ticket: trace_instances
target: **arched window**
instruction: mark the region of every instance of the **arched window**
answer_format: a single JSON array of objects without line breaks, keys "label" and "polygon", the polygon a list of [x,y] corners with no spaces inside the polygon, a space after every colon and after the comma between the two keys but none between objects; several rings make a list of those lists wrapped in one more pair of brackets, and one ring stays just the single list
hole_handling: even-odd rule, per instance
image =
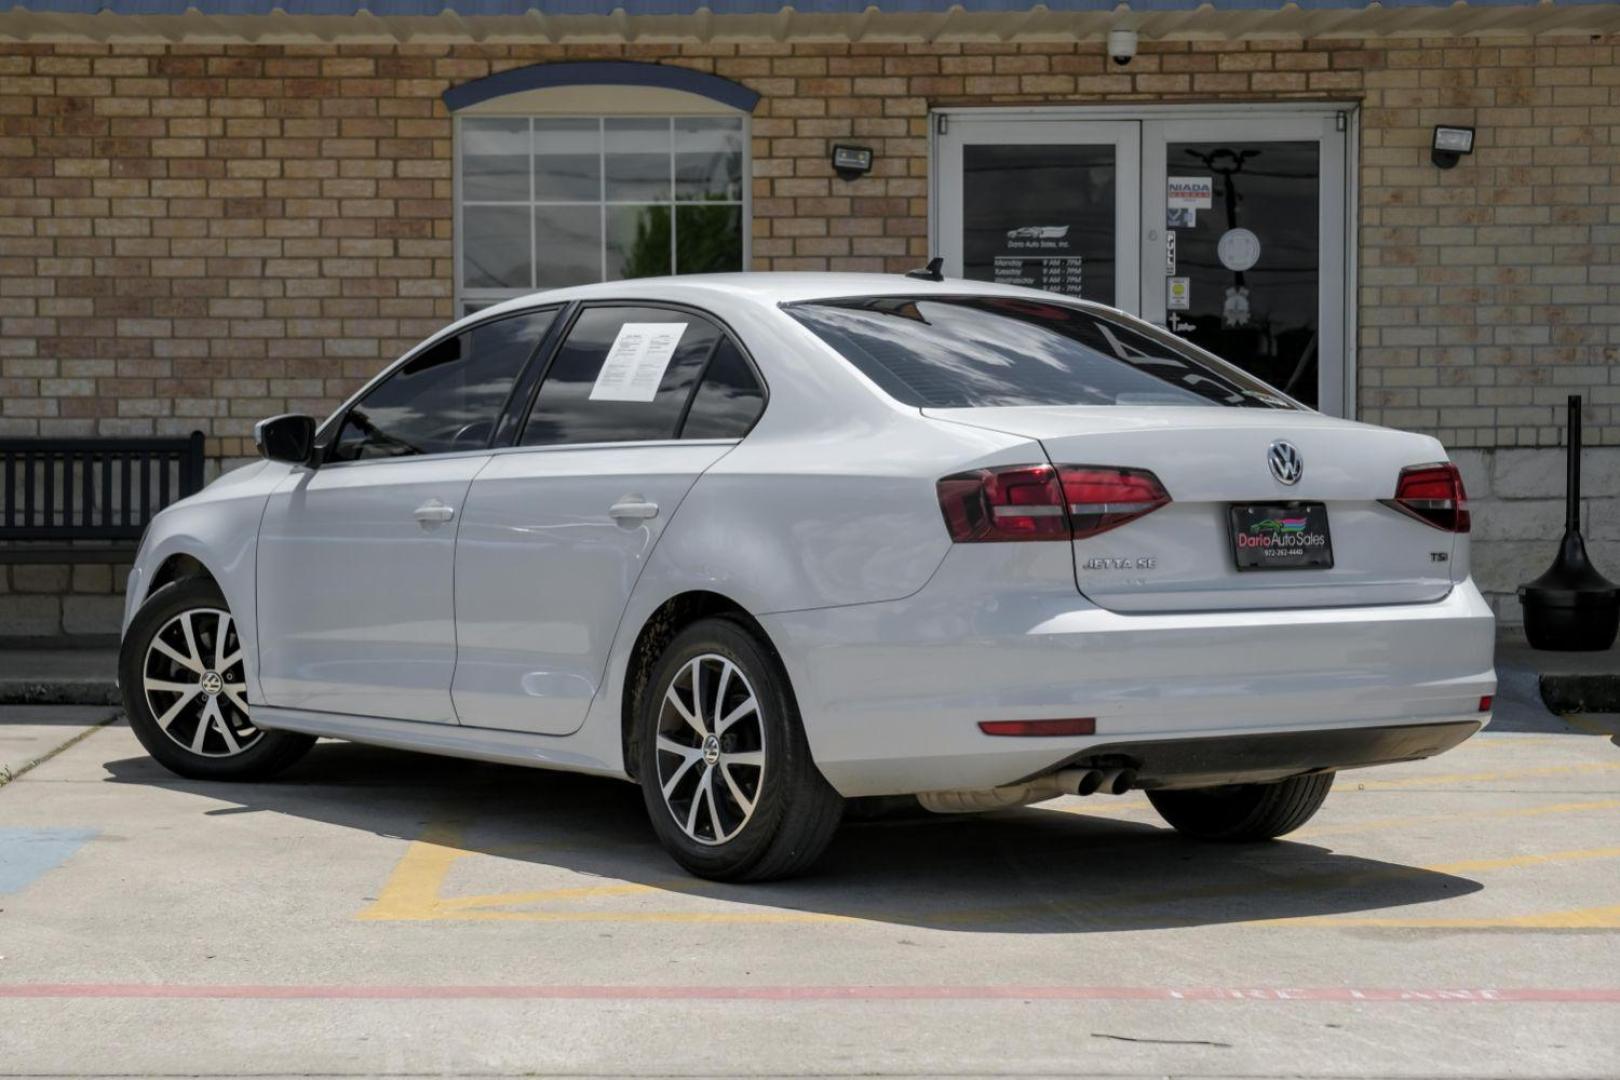
[{"label": "arched window", "polygon": [[534,64],[456,87],[444,94],[455,122],[456,299],[461,314],[538,289],[654,275],[743,270],[749,260],[749,113],[759,95],[729,80],[673,66],[624,62]]}]

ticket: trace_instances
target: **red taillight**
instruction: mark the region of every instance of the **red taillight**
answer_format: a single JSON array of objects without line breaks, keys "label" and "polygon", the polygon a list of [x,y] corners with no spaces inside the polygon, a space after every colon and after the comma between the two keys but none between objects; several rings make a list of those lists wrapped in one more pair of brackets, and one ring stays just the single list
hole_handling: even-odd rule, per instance
[{"label": "red taillight", "polygon": [[985,542],[1068,539],[1070,534],[1063,506],[1063,495],[1055,469],[1047,464],[976,470],[944,478],[937,483],[938,496],[950,535],[955,542]]},{"label": "red taillight", "polygon": [[1483,713],[1487,713],[1491,711],[1494,699],[1492,695],[1482,695],[1479,701],[1478,708],[1478,712]]},{"label": "red taillight", "polygon": [[1084,539],[1112,529],[1149,513],[1169,503],[1171,499],[1155,475],[1145,470],[1086,466],[1063,466],[1059,469],[1075,540]]},{"label": "red taillight", "polygon": [[976,470],[943,478],[937,484],[938,496],[949,533],[955,542],[985,542],[1084,539],[1116,527],[1169,503],[1170,497],[1154,475],[1144,470],[1091,466],[1020,465]]},{"label": "red taillight", "polygon": [[1456,466],[1449,462],[1403,468],[1399,476],[1396,495],[1388,504],[1434,527],[1456,533],[1468,533],[1471,528],[1471,520],[1462,479]]},{"label": "red taillight", "polygon": [[1049,736],[1082,736],[1095,734],[1095,718],[1065,718],[1063,719],[1001,721],[986,721],[978,723],[980,729],[985,735],[1000,736],[1042,737]]}]

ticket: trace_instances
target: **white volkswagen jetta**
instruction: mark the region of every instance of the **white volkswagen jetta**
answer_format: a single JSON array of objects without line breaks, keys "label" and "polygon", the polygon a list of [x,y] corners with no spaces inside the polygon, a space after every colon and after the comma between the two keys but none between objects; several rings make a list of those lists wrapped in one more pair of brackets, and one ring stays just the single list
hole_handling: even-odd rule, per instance
[{"label": "white volkswagen jetta", "polygon": [[282,415],[255,429],[266,461],[232,472],[152,521],[130,577],[120,679],[132,726],[154,758],[189,778],[262,778],[289,766],[320,736],[636,780],[662,843],[693,874],[757,880],[804,870],[827,846],[849,798],[912,794],[933,811],[994,809],[1058,796],[1141,788],[1171,826],[1199,838],[1247,841],[1286,834],[1315,813],[1340,769],[1427,757],[1453,747],[1486,723],[1494,684],[1492,615],[1468,575],[1469,515],[1459,474],[1435,439],[1325,417],[1163,331],[1114,310],[1028,290],[883,276],[742,275],[621,282],[538,294],[475,313],[411,350],[324,422]]}]

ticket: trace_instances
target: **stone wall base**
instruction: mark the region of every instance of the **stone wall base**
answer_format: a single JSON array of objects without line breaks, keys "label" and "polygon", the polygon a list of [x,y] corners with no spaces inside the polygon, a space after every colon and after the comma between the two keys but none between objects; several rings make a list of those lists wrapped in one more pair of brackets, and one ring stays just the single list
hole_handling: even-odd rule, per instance
[{"label": "stone wall base", "polygon": [[37,639],[41,640],[118,635],[122,616],[124,587],[130,568],[128,562],[119,564],[0,564],[0,639]]}]

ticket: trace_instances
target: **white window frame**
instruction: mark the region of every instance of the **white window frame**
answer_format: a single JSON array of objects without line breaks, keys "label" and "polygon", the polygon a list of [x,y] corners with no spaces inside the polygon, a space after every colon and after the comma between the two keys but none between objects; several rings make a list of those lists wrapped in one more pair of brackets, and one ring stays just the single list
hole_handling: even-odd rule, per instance
[{"label": "white window frame", "polygon": [[[595,113],[557,113],[546,111],[481,110],[453,116],[452,164],[453,190],[452,248],[453,252],[453,300],[456,319],[469,315],[467,304],[484,306],[541,290],[535,283],[539,267],[531,261],[531,286],[524,288],[467,288],[464,284],[462,235],[464,207],[462,153],[464,145],[463,120],[527,120],[530,125],[529,174],[530,192],[528,202],[488,203],[476,200],[471,205],[540,206],[595,206],[602,217],[599,281],[607,281],[607,211],[610,206],[669,205],[671,213],[671,258],[678,257],[678,208],[682,206],[741,206],[741,271],[752,267],[752,146],[751,115],[738,111],[693,113],[664,111],[641,113],[610,111]],[[535,120],[595,120],[599,126],[601,197],[595,203],[535,201],[533,166]],[[675,190],[676,133],[674,127],[676,120],[736,118],[741,124],[741,200],[679,200]],[[665,120],[670,126],[671,203],[655,204],[642,200],[607,200],[606,195],[606,138],[604,121],[609,120]],[[530,217],[531,260],[536,241],[534,216]]]}]

